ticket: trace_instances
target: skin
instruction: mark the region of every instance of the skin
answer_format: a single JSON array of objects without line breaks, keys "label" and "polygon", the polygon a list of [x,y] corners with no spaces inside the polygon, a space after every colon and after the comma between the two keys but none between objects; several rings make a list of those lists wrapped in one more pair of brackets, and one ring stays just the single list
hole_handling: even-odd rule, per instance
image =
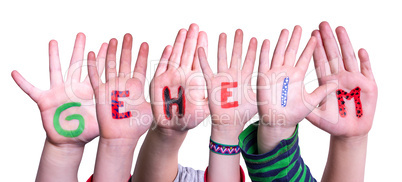
[{"label": "skin", "polygon": [[[21,89],[37,103],[41,114],[42,123],[46,133],[46,138],[37,174],[36,181],[54,181],[55,178],[61,181],[78,181],[77,177],[77,173],[84,149],[85,144],[97,137],[99,133],[95,108],[92,98],[93,94],[88,76],[81,83],[81,69],[84,57],[85,37],[84,33],[78,33],[76,39],[66,81],[63,80],[59,58],[57,41],[53,40],[49,42],[49,60],[50,82],[50,89],[45,91],[40,90],[32,85],[27,81],[16,71],[12,71],[12,77]],[[63,111],[59,119],[63,129],[70,130],[75,130],[78,125],[78,120],[66,121],[64,117],[74,114],[80,114],[85,119],[85,129],[80,135],[74,138],[68,138],[58,134],[53,125],[53,119],[56,109],[62,105],[70,102],[79,102],[83,105],[80,107],[73,107]],[[105,42],[100,49],[97,59],[100,63],[104,62],[108,45]],[[94,69],[103,70],[103,64],[98,64],[98,66],[94,65]]]},{"label": "skin", "polygon": [[[317,46],[314,52],[314,62],[318,79],[319,85],[323,85],[332,82],[337,82],[339,88],[348,92],[358,86],[361,88],[361,101],[364,115],[360,118],[356,117],[355,110],[355,106],[352,100],[346,101],[345,105],[348,113],[345,117],[340,117],[338,110],[338,103],[335,92],[331,94],[321,102],[319,107],[306,117],[310,122],[319,128],[331,134],[330,145],[327,164],[321,181],[364,181],[364,175],[368,137],[368,133],[372,127],[378,94],[377,88],[371,68],[368,53],[363,48],[358,51],[360,63],[360,71],[358,66],[357,59],[345,28],[341,27],[336,28],[337,42],[330,26],[327,22],[322,22],[319,26],[319,30],[313,31],[312,36],[316,37],[317,41]],[[340,46],[340,51],[339,51],[338,41]]]},{"label": "skin", "polygon": [[[93,52],[88,53],[88,71],[91,84],[95,94],[96,104],[96,110],[99,124],[100,136],[94,173],[93,177],[94,181],[128,181],[133,159],[133,154],[138,140],[148,129],[152,121],[151,108],[150,103],[146,102],[144,94],[144,87],[148,53],[148,47],[147,43],[142,43],[138,55],[133,75],[131,73],[131,57],[132,43],[133,37],[127,33],[124,37],[120,59],[120,67],[117,75],[116,66],[117,39],[110,40],[107,52],[105,65],[106,71],[106,82],[102,83],[97,70],[92,65],[96,64],[95,56]],[[111,94],[113,90],[124,91],[129,90],[129,97],[119,97],[118,100],[124,102],[124,107],[119,107],[120,113],[124,109],[132,112],[132,118],[116,119],[112,118],[111,107]]]},{"label": "skin", "polygon": [[[167,46],[164,51],[150,86],[150,92],[152,107],[153,118],[154,118],[152,126],[148,133],[142,146],[139,155],[134,172],[133,181],[149,181],[153,182],[164,181],[172,181],[176,178],[178,167],[178,155],[179,149],[188,131],[195,127],[205,119],[209,114],[207,100],[204,93],[205,83],[199,63],[198,55],[195,50],[200,47],[207,48],[207,36],[205,32],[199,32],[199,28],[195,23],[189,26],[189,30],[181,29],[178,34],[173,49],[171,46]],[[185,107],[185,115],[180,119],[177,114],[177,107],[173,105],[173,115],[171,120],[166,120],[163,108],[163,102],[162,91],[165,86],[169,86],[172,97],[177,97],[178,93],[177,90],[180,85],[185,89],[185,96],[186,100]]]},{"label": "skin", "polygon": [[[300,26],[295,26],[291,39],[287,47],[286,46],[289,32],[286,29],[282,30],[272,60],[270,67],[269,64],[269,46],[263,44],[260,58],[259,73],[257,80],[257,92],[258,110],[260,118],[260,123],[257,136],[258,148],[259,153],[267,153],[276,147],[281,140],[288,138],[294,133],[297,124],[305,118],[323,99],[327,95],[335,90],[337,84],[331,83],[319,86],[310,94],[305,90],[303,81],[311,58],[313,55],[317,40],[315,37],[311,37],[295,66],[296,56],[302,31]],[[286,108],[281,106],[281,95],[283,81],[287,75],[289,77],[288,96]]]},{"label": "skin", "polygon": [[[242,30],[238,29],[235,34],[234,43],[230,67],[228,68],[227,62],[226,43],[226,34],[222,33],[219,38],[218,49],[218,73],[214,74],[209,65],[204,49],[200,48],[199,51],[201,67],[207,84],[209,103],[212,118],[211,135],[211,139],[216,142],[228,145],[238,145],[238,137],[245,125],[257,112],[256,99],[256,95],[253,91],[250,84],[256,56],[257,41],[254,37],[250,41],[243,67],[241,67],[242,52],[243,34]],[[209,151],[208,181],[241,181],[240,176],[240,154],[234,155],[220,155]],[[230,108],[221,108],[221,82],[237,82],[238,86],[232,92],[233,101],[238,101],[239,106]]]}]

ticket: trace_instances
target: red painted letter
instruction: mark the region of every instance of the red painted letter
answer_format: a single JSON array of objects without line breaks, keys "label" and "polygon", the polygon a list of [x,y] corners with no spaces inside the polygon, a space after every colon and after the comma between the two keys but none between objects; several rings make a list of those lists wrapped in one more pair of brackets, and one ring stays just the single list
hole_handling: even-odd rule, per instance
[{"label": "red painted letter", "polygon": [[221,107],[224,108],[228,108],[237,107],[238,105],[238,101],[231,102],[229,103],[226,101],[229,99],[227,98],[232,96],[232,92],[231,92],[226,89],[231,88],[236,88],[237,86],[237,82],[222,82],[221,85]]},{"label": "red painted letter", "polygon": [[358,118],[362,117],[363,113],[362,106],[360,98],[360,90],[362,90],[358,87],[355,88],[348,93],[341,89],[338,89],[336,93],[337,95],[339,111],[341,117],[345,117],[347,113],[346,111],[345,102],[343,98],[344,96],[347,100],[351,100],[353,97],[354,99],[356,111],[356,115]]}]

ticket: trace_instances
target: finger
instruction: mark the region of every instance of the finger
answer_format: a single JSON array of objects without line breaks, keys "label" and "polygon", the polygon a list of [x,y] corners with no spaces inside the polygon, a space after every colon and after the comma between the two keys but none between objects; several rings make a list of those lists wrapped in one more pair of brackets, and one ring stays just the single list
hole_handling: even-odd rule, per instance
[{"label": "finger", "polygon": [[269,70],[269,57],[270,45],[270,41],[267,39],[265,39],[261,47],[260,54],[259,64],[258,71],[260,73],[267,73]]},{"label": "finger", "polygon": [[149,51],[149,47],[147,43],[145,42],[143,42],[140,47],[140,49],[138,53],[137,59],[134,70],[134,74],[133,77],[140,79],[143,84],[145,83],[146,74],[148,55]]},{"label": "finger", "polygon": [[347,33],[344,27],[340,27],[336,28],[336,33],[338,38],[342,53],[342,57],[344,65],[346,70],[352,72],[357,72],[359,71],[357,62],[353,47],[351,43]]},{"label": "finger", "polygon": [[339,72],[340,70],[344,70],[344,66],[342,60],[341,62],[341,57],[337,43],[331,29],[330,25],[326,22],[322,22],[319,26],[320,32],[325,50],[328,62],[329,62],[331,73],[335,74]]},{"label": "finger", "polygon": [[[243,72],[247,75],[248,75],[252,74],[254,67],[256,57],[257,45],[257,39],[253,37],[250,41],[248,49],[246,56],[245,61],[243,65],[242,72]],[[251,80],[251,77],[250,78]]]},{"label": "finger", "polygon": [[[208,40],[207,35],[204,31],[200,31],[198,36],[197,45],[197,50],[201,47],[204,49],[206,55],[208,55]],[[198,51],[195,51],[194,59],[192,69],[197,71],[201,71],[200,63],[198,55]]]},{"label": "finger", "polygon": [[158,76],[165,72],[167,70],[167,66],[168,60],[171,55],[172,51],[172,46],[168,45],[169,46],[166,46],[161,56],[161,58],[156,70],[155,73],[154,77]]},{"label": "finger", "polygon": [[200,60],[200,64],[202,71],[205,76],[205,78],[212,78],[213,76],[213,72],[210,67],[208,62],[207,57],[205,53],[205,51],[202,47],[198,49],[199,58]]},{"label": "finger", "polygon": [[285,53],[284,61],[284,65],[291,66],[293,67],[295,62],[297,53],[299,46],[300,41],[302,32],[302,28],[298,25],[294,27],[294,28],[290,41]]},{"label": "finger", "polygon": [[84,56],[85,40],[86,39],[84,34],[82,33],[78,33],[76,37],[75,43],[72,56],[70,63],[70,65],[68,71],[67,80],[70,80],[78,82],[80,81],[82,65]]},{"label": "finger", "polygon": [[24,78],[18,71],[14,70],[11,75],[14,80],[19,87],[33,100],[37,103],[40,96],[41,90],[38,89],[27,81]]},{"label": "finger", "polygon": [[117,40],[114,38],[109,41],[109,44],[106,57],[106,62],[105,66],[106,72],[105,71],[106,82],[108,82],[110,80],[115,78],[116,76],[116,58],[117,44]]},{"label": "finger", "polygon": [[366,77],[372,80],[374,80],[374,76],[373,75],[369,58],[369,56],[366,50],[364,49],[360,49],[358,53],[358,54],[360,61],[360,65],[361,73]]},{"label": "finger", "polygon": [[186,38],[184,45],[183,52],[181,57],[180,66],[184,68],[183,69],[187,70],[191,70],[193,64],[194,58],[196,51],[198,37],[199,33],[199,29],[198,25],[194,24],[191,24],[187,33]]},{"label": "finger", "polygon": [[170,59],[169,57],[169,62],[168,69],[178,68],[180,63],[180,59],[183,51],[183,48],[187,32],[187,30],[183,29],[181,29],[178,33],[178,34],[175,41],[171,55]]},{"label": "finger", "polygon": [[308,67],[308,66],[312,57],[314,51],[316,46],[316,42],[317,42],[315,37],[311,37],[305,48],[298,61],[296,64],[296,67],[300,70],[301,70],[304,76],[307,71]]},{"label": "finger", "polygon": [[242,49],[243,37],[243,33],[241,29],[237,29],[235,33],[234,43],[233,48],[231,61],[230,68],[236,69],[240,68],[241,64],[242,54]]},{"label": "finger", "polygon": [[63,79],[61,71],[60,61],[59,56],[58,45],[57,41],[53,40],[52,39],[49,43],[49,62],[50,80],[50,86],[51,88],[59,84],[61,84],[63,83]]},{"label": "finger", "polygon": [[88,65],[88,74],[90,82],[92,86],[93,90],[97,90],[101,82],[99,72],[98,74],[97,65],[96,67],[97,62],[95,57],[95,53],[91,51],[92,52],[89,52],[87,57]]},{"label": "finger", "polygon": [[127,33],[128,34],[125,34],[123,41],[121,54],[120,59],[119,73],[119,77],[127,77],[129,78],[131,74],[130,75],[131,69],[132,50],[132,45],[133,39],[131,34]]},{"label": "finger", "polygon": [[[100,48],[97,56],[96,57],[96,66],[98,71],[99,77],[100,78],[104,70],[105,64],[106,54],[108,46],[108,44],[107,43],[103,43]],[[87,75],[84,81],[86,84],[90,84],[89,75]],[[87,63],[88,65],[89,67],[89,63]]]},{"label": "finger", "polygon": [[[314,90],[311,94],[307,94],[306,99],[306,100],[311,106],[316,107],[320,102],[326,98],[326,96],[332,93],[337,89],[338,85],[335,83],[333,82],[331,82],[320,86]],[[306,90],[305,93],[307,93]]]},{"label": "finger", "polygon": [[275,48],[273,57],[272,59],[271,68],[276,67],[282,66],[284,61],[284,56],[287,43],[288,39],[288,35],[289,33],[287,29],[283,29],[280,34],[280,36],[278,40],[278,42]]},{"label": "finger", "polygon": [[329,63],[328,63],[324,47],[322,41],[320,33],[318,30],[314,30],[312,33],[312,37],[313,35],[316,39],[317,43],[316,42],[316,47],[313,54],[313,58],[317,76],[317,78],[321,78],[325,76],[329,76],[331,73]]},{"label": "finger", "polygon": [[221,33],[219,37],[218,46],[218,73],[226,71],[228,69],[227,62],[227,47],[226,49],[227,41],[227,35],[225,33]]}]

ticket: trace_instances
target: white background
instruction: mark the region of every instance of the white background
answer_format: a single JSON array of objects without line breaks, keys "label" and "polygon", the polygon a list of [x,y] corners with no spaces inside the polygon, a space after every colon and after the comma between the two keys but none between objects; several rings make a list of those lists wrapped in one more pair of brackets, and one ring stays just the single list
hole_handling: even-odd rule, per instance
[{"label": "white background", "polygon": [[[317,28],[321,21],[328,21],[333,28],[342,25],[347,29],[355,50],[363,47],[368,50],[379,91],[378,101],[374,124],[369,136],[369,141],[366,171],[366,181],[396,181],[399,177],[402,160],[400,156],[401,148],[400,132],[402,126],[400,117],[401,67],[402,18],[401,7],[397,1],[359,1],[287,1],[273,2],[263,1],[259,2],[231,1],[140,1],[110,1],[106,2],[94,1],[8,1],[0,2],[0,65],[1,93],[4,102],[1,107],[1,124],[0,181],[34,181],[45,137],[38,108],[34,102],[15,84],[10,75],[12,70],[17,70],[35,86],[44,90],[49,88],[48,59],[48,42],[52,39],[58,39],[63,72],[67,70],[73,47],[75,36],[80,31],[87,35],[86,52],[93,51],[97,52],[101,44],[112,38],[117,38],[121,44],[124,33],[131,33],[134,38],[133,55],[136,55],[141,42],[147,41],[150,46],[149,62],[158,60],[164,47],[169,44],[173,44],[177,31],[181,28],[187,28],[192,23],[197,23],[203,31],[207,32],[209,39],[209,63],[216,71],[216,55],[218,35],[222,32],[228,33],[228,47],[231,51],[234,32],[237,28],[243,29],[245,37],[244,52],[251,37],[256,37],[260,46],[263,39],[271,39],[271,51],[276,43],[280,31],[284,28],[292,30],[294,25],[302,25],[303,35],[299,54],[306,43],[312,31]],[[320,179],[325,165],[328,151],[329,135],[313,126],[306,120],[301,123],[299,136],[302,155],[316,179]],[[179,161],[182,165],[203,170],[208,166],[208,150],[207,145],[210,134],[210,123],[207,119],[195,129],[190,131],[180,151]],[[93,172],[98,139],[94,139],[91,143],[87,144],[78,175],[80,181],[85,181]],[[308,77],[306,81],[315,80],[315,75],[311,61]],[[148,79],[152,78],[155,66],[148,66]],[[307,87],[311,90],[317,85],[315,82]],[[136,156],[141,145],[142,141],[137,145]]]}]

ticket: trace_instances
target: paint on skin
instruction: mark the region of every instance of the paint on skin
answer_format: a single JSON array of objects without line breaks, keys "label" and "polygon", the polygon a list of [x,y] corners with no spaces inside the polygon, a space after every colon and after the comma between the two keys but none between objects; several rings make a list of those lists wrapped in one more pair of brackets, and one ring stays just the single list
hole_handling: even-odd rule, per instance
[{"label": "paint on skin", "polygon": [[171,95],[169,87],[165,86],[163,90],[163,99],[164,105],[163,103],[165,118],[171,121],[173,113],[172,112],[172,106],[176,104],[177,108],[178,118],[182,118],[184,116],[185,112],[185,91],[183,87],[181,85],[178,89],[178,97],[176,98],[172,98]]},{"label": "paint on skin", "polygon": [[286,107],[287,103],[288,93],[289,77],[286,77],[284,80],[282,89],[281,98],[281,105],[282,107]]},{"label": "paint on skin", "polygon": [[113,90],[111,94],[111,98],[112,106],[111,104],[112,112],[112,117],[115,119],[121,119],[128,118],[132,116],[131,112],[129,111],[122,113],[119,112],[119,107],[124,107],[124,102],[122,101],[118,101],[118,97],[129,97],[129,91],[119,91]]},{"label": "paint on skin", "polygon": [[347,113],[345,105],[344,96],[347,100],[351,100],[353,98],[354,98],[356,113],[356,117],[361,118],[363,114],[362,104],[360,98],[360,93],[361,89],[358,87],[355,88],[348,93],[341,89],[339,89],[336,91],[338,102],[339,113],[341,117],[346,117]]},{"label": "paint on skin", "polygon": [[221,85],[221,107],[223,108],[227,108],[238,107],[238,101],[231,102],[227,103],[228,97],[232,97],[232,92],[227,90],[229,89],[227,88],[237,88],[238,85],[237,82],[222,82]]},{"label": "paint on skin", "polygon": [[66,130],[61,127],[59,119],[62,112],[67,109],[71,107],[80,107],[81,105],[81,103],[77,102],[69,102],[71,103],[66,103],[57,108],[55,114],[54,113],[53,124],[55,129],[57,133],[65,137],[71,138],[78,137],[84,130],[85,126],[85,122],[83,116],[79,114],[73,114],[66,117],[65,120],[69,121],[74,120],[78,120],[79,124],[76,130]]}]

